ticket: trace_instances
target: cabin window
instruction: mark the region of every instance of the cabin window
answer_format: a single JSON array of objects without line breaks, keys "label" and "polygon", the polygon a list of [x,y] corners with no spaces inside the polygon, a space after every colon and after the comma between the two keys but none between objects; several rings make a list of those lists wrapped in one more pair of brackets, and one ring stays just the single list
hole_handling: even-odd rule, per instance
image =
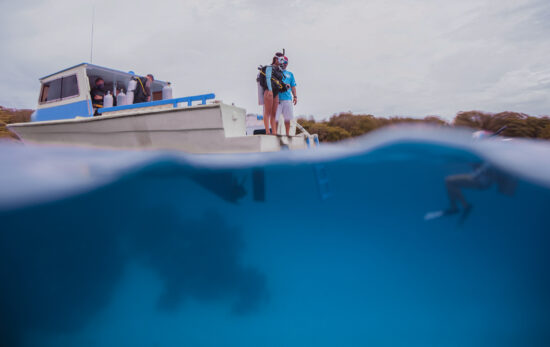
[{"label": "cabin window", "polygon": [[57,79],[43,84],[42,102],[47,102],[61,99],[61,91],[62,79]]},{"label": "cabin window", "polygon": [[62,98],[66,98],[74,96],[77,96],[79,93],[77,79],[76,75],[70,75],[72,76],[67,76],[62,78]]},{"label": "cabin window", "polygon": [[79,95],[77,79],[77,75],[70,75],[44,83],[43,83],[42,87],[42,91],[40,95],[40,103],[44,103],[58,100],[75,96]]}]

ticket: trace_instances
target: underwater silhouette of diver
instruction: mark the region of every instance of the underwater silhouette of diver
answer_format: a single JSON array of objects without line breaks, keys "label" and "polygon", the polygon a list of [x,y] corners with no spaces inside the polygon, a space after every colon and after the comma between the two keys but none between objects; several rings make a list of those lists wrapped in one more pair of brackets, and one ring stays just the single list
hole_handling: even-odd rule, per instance
[{"label": "underwater silhouette of diver", "polygon": [[[462,204],[462,213],[459,220],[459,224],[463,223],[469,215],[472,209],[473,205],[465,199],[461,189],[488,190],[493,184],[497,184],[499,192],[506,195],[513,195],[517,184],[516,179],[486,162],[474,163],[474,171],[470,173],[452,175],[445,177],[445,183],[450,205],[447,209],[438,211],[430,212],[425,215],[424,219],[429,220],[445,216],[457,214],[461,211],[457,203]],[[493,134],[486,134],[486,136],[492,137],[498,135],[507,127],[503,127]]]},{"label": "underwater silhouette of diver", "polygon": [[463,208],[460,223],[463,223],[471,211],[473,205],[465,199],[461,189],[487,190],[494,184],[498,184],[498,191],[503,194],[510,195],[514,195],[516,184],[516,180],[507,174],[499,170],[487,163],[482,163],[477,165],[477,167],[472,174],[459,174],[446,177],[445,182],[450,203],[450,207],[444,211],[443,215],[450,215],[460,212],[458,205],[459,202]]},{"label": "underwater silhouette of diver", "polygon": [[430,220],[445,216],[457,214],[461,211],[458,205],[460,203],[462,206],[462,213],[459,220],[459,224],[463,223],[469,215],[474,205],[466,200],[462,192],[463,189],[486,190],[490,188],[493,184],[497,184],[499,192],[506,195],[513,195],[517,184],[516,180],[508,174],[487,163],[478,163],[476,169],[471,173],[451,175],[445,178],[445,183],[450,204],[449,208],[442,210],[427,213],[423,219]]}]

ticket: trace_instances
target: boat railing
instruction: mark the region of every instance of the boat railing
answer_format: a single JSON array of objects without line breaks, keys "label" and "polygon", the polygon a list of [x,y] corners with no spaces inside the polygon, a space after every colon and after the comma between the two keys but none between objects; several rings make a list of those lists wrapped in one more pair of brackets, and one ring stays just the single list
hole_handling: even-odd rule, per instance
[{"label": "boat railing", "polygon": [[308,148],[311,148],[311,143],[312,141],[315,145],[315,147],[318,147],[319,145],[319,141],[318,134],[311,134],[301,125],[296,121],[295,122],[296,126],[305,136],[306,143]]},{"label": "boat railing", "polygon": [[178,104],[183,103],[187,103],[188,106],[192,106],[194,102],[200,101],[200,104],[205,105],[207,100],[215,99],[215,94],[211,93],[212,94],[207,94],[178,98],[146,102],[128,105],[124,105],[98,109],[98,114],[102,114],[108,112],[127,110],[140,108],[157,106],[166,105],[172,104],[174,108],[178,106]]}]

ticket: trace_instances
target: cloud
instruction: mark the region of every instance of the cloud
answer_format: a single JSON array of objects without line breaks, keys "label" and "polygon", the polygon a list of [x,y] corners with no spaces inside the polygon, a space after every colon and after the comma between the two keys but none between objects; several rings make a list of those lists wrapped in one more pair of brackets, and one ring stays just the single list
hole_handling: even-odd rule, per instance
[{"label": "cloud", "polygon": [[[152,72],[160,79],[172,81],[177,96],[213,92],[227,103],[234,102],[252,112],[258,112],[255,79],[257,65],[268,63],[273,53],[285,46],[290,60],[289,69],[296,74],[300,99],[296,112],[322,118],[341,111],[367,112],[382,116],[436,114],[451,117],[459,110],[479,108],[489,111],[515,110],[533,114],[550,114],[550,98],[540,98],[550,87],[542,82],[533,90],[533,81],[543,79],[549,69],[550,4],[540,0],[467,1],[443,3],[434,0],[344,1],[283,0],[276,2],[263,2],[248,0],[225,2],[211,0],[110,2],[97,0],[95,6],[94,63],[140,73]],[[39,77],[89,59],[92,1],[76,2],[62,0],[55,3],[41,2],[1,3],[0,28],[4,50],[1,67],[4,82],[0,87],[0,104],[7,106],[35,107]],[[507,95],[521,95],[521,102],[511,102]]]}]

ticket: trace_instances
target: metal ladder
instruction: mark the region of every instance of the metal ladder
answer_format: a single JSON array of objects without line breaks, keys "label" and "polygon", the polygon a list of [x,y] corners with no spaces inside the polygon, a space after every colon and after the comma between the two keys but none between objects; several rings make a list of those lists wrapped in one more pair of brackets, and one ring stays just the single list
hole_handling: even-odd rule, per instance
[{"label": "metal ladder", "polygon": [[[314,164],[313,167],[316,180],[319,191],[320,198],[324,201],[332,196],[330,185],[330,179],[326,169],[325,165],[321,164]],[[319,147],[319,140],[317,134],[312,135],[302,126],[295,120],[296,127],[304,134],[308,148],[315,148]],[[311,147],[313,143],[314,147]]]}]

